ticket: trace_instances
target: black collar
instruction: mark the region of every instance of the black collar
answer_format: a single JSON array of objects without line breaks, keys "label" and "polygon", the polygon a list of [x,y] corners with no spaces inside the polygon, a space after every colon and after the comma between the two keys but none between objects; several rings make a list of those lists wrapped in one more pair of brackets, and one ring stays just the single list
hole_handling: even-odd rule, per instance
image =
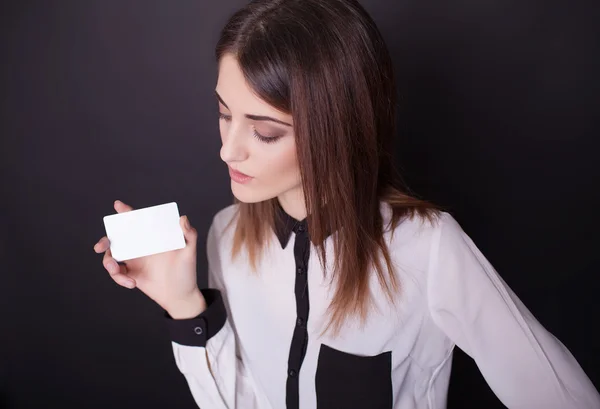
[{"label": "black collar", "polygon": [[[277,201],[274,230],[281,244],[282,248],[286,247],[293,231],[296,235],[305,233],[308,237],[308,226],[306,217],[303,220],[299,221],[288,214],[285,211],[281,206],[278,200]],[[332,233],[330,228],[326,237],[327,237]]]}]

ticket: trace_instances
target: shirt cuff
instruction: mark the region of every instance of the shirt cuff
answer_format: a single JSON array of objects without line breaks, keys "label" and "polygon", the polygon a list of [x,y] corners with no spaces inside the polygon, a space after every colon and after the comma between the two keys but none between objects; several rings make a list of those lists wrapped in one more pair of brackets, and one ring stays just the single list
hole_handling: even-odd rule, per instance
[{"label": "shirt cuff", "polygon": [[205,347],[208,340],[218,333],[225,324],[227,316],[222,296],[220,291],[215,289],[205,289],[200,291],[205,299],[207,307],[206,310],[196,317],[189,319],[173,319],[165,310],[165,316],[167,325],[171,340],[179,344],[191,346]]}]

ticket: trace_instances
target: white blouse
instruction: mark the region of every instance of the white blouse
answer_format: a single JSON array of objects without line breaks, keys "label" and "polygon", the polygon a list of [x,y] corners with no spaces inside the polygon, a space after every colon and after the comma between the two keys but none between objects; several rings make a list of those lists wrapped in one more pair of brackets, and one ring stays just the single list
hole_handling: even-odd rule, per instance
[{"label": "white blouse", "polygon": [[[237,204],[220,211],[214,218],[208,234],[209,289],[203,291],[208,304],[207,310],[196,318],[184,320],[167,319],[176,365],[185,377],[195,400],[201,409],[292,409],[338,409],[443,409],[446,405],[453,350],[456,345],[473,358],[494,393],[508,408],[545,409],[600,409],[600,395],[568,349],[539,323],[502,279],[452,216],[443,212],[434,224],[418,217],[403,220],[392,232],[388,227],[385,236],[401,287],[397,303],[390,306],[374,274],[371,283],[373,308],[364,326],[350,318],[337,336],[321,333],[328,318],[326,311],[333,294],[327,275],[332,265],[333,242],[331,236],[326,239],[327,265],[324,273],[306,230],[306,221],[297,221],[285,214],[286,225],[275,231],[256,274],[251,271],[244,251],[233,262],[230,257],[235,221],[229,229],[224,229],[237,214]],[[389,205],[382,203],[380,208],[386,226],[392,217]]]}]

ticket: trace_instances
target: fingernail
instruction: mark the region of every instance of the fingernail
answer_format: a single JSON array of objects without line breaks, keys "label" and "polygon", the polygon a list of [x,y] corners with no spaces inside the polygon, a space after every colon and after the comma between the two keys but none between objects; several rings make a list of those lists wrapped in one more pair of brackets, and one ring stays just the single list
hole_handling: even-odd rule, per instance
[{"label": "fingernail", "polygon": [[109,269],[110,269],[112,273],[117,273],[119,269],[118,264],[116,262],[112,261],[109,264]]},{"label": "fingernail", "polygon": [[133,281],[129,280],[125,281],[125,286],[130,289],[133,289],[135,285]]},{"label": "fingernail", "polygon": [[189,219],[186,215],[185,217],[185,221],[184,224],[186,228],[187,229],[189,230],[191,226],[190,223]]}]

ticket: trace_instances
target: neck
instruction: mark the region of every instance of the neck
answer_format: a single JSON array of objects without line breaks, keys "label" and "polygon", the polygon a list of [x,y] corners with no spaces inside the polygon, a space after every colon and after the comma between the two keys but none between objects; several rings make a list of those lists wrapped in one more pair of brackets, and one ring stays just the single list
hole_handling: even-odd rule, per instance
[{"label": "neck", "polygon": [[286,213],[295,219],[300,221],[306,218],[307,214],[304,196],[302,191],[302,187],[301,185],[278,196],[278,199],[281,206]]}]

